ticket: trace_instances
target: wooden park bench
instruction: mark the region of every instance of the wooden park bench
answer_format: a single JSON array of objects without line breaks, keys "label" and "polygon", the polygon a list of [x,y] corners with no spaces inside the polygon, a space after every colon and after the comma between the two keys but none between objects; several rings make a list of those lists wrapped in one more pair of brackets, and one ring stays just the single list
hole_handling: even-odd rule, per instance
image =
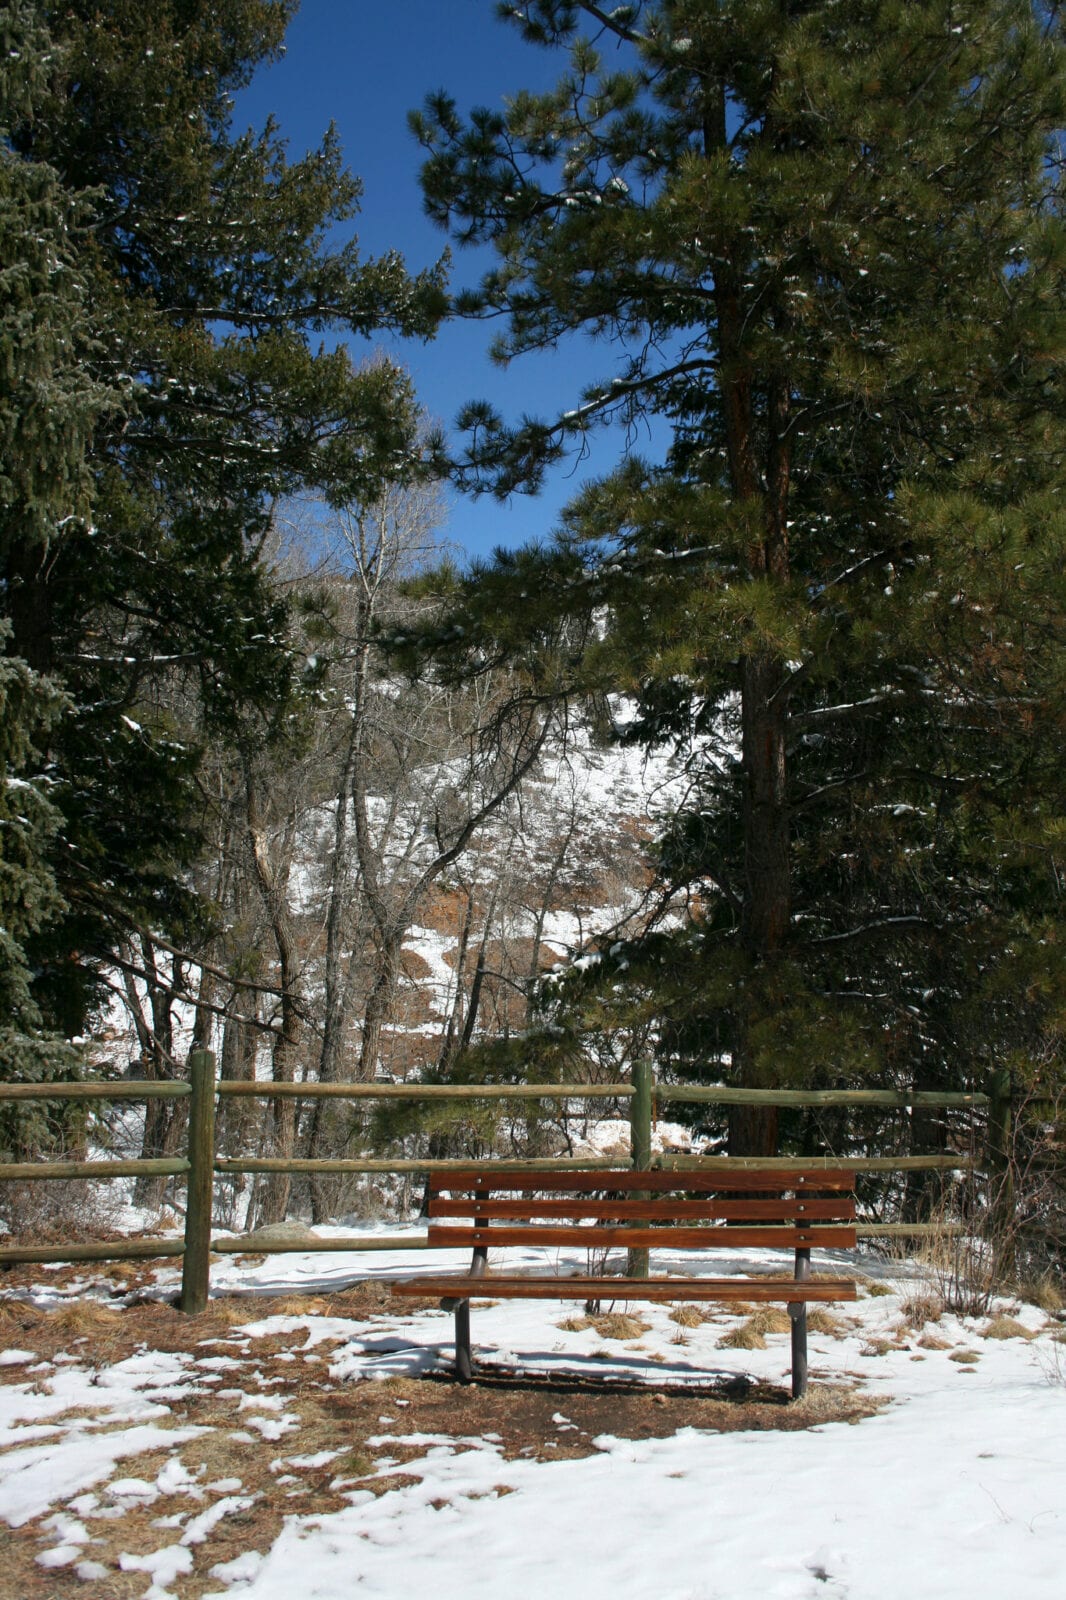
[{"label": "wooden park bench", "polygon": [[[473,1249],[469,1272],[419,1276],[393,1284],[396,1295],[441,1298],[443,1308],[455,1311],[456,1372],[462,1382],[472,1380],[469,1297],[637,1301],[785,1302],[792,1320],[792,1393],[797,1399],[805,1392],[807,1380],[806,1303],[855,1300],[855,1283],[847,1278],[809,1278],[811,1248],[853,1248],[856,1238],[852,1172],[797,1167],[770,1171],[552,1171],[512,1173],[466,1170],[433,1173],[430,1177],[428,1246]],[[794,1251],[794,1277],[609,1276],[604,1273],[515,1274],[487,1268],[488,1250],[517,1246],[608,1251],[616,1247],[628,1250],[787,1249]]]}]

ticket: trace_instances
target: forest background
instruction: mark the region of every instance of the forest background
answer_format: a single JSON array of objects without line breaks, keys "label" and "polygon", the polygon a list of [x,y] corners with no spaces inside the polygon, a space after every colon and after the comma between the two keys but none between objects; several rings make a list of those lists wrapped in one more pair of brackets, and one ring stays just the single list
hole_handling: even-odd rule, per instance
[{"label": "forest background", "polygon": [[[293,7],[278,0],[170,0],[149,10],[120,1],[107,7],[18,3],[0,8],[1,559],[5,654],[0,661],[0,1052],[4,1077],[180,1076],[193,1041],[216,1049],[224,1075],[295,1080],[616,1078],[650,1055],[661,1074],[758,1087],[972,1088],[1006,1068],[1020,1087],[1061,1083],[1063,608],[1061,385],[1063,55],[1058,6],[1003,0],[730,0],[601,5],[549,0],[477,14],[529,52],[532,84],[467,115],[440,92],[414,117],[427,213],[451,239],[455,256],[411,272],[395,250],[363,257],[351,230],[360,194],[334,134],[297,161],[277,125],[242,134],[233,101],[281,50]],[[274,1100],[264,1119],[235,1115],[221,1134],[233,1152],[326,1155],[358,1149],[543,1150],[566,1132],[540,1118],[350,1121]],[[555,414],[517,416],[455,383],[456,428],[429,424],[395,340],[431,340],[455,322],[489,328],[508,374],[548,358],[571,390]],[[445,492],[503,499],[537,490],[606,425],[631,448],[544,521],[542,540],[468,565],[443,548]],[[846,1145],[849,1130],[755,1111],[703,1128],[739,1153]],[[645,757],[661,800],[602,808],[574,774]],[[87,1129],[39,1109],[4,1120],[6,1153],[76,1145]],[[419,937],[446,934],[451,978],[443,1004],[420,992]],[[180,1104],[157,1103],[143,1127],[144,1154],[170,1154],[184,1137]],[[280,1175],[255,1190],[252,1219],[278,1220],[294,1197]],[[337,1208],[335,1190],[309,1194],[317,1218]]]}]

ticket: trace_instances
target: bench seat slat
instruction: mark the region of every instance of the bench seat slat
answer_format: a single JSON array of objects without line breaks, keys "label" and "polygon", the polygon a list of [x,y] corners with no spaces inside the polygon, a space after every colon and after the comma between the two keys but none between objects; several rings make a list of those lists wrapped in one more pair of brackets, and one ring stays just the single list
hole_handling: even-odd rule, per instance
[{"label": "bench seat slat", "polygon": [[791,1302],[853,1301],[858,1297],[855,1282],[848,1279],[819,1279],[798,1281],[790,1278],[616,1278],[601,1276],[581,1276],[558,1278],[487,1273],[480,1277],[464,1274],[423,1276],[407,1281],[396,1281],[391,1285],[393,1294],[410,1297],[454,1299],[471,1298],[505,1298],[598,1300]]},{"label": "bench seat slat", "polygon": [[430,1224],[427,1241],[430,1248],[530,1246],[573,1246],[579,1248],[612,1248],[710,1249],[721,1248],[853,1248],[856,1243],[855,1226],[760,1226],[652,1227],[624,1226],[616,1227],[544,1225],[532,1224],[520,1226],[495,1225],[486,1227]]},{"label": "bench seat slat", "polygon": [[798,1165],[794,1168],[717,1173],[704,1170],[652,1171],[628,1170],[596,1171],[495,1172],[475,1169],[431,1172],[429,1179],[430,1193],[492,1193],[533,1192],[584,1193],[592,1191],[621,1192],[733,1193],[777,1191],[797,1188],[809,1193],[850,1193],[854,1188],[854,1173],[831,1169],[823,1170]]},{"label": "bench seat slat", "polygon": [[673,1222],[683,1220],[742,1222],[851,1221],[854,1216],[854,1202],[850,1195],[822,1199],[804,1195],[791,1199],[671,1199],[649,1200],[630,1198],[602,1199],[547,1198],[499,1199],[448,1199],[434,1195],[429,1204],[429,1217],[470,1217],[527,1221],[556,1217],[576,1220],[591,1219],[603,1222],[629,1220]]}]

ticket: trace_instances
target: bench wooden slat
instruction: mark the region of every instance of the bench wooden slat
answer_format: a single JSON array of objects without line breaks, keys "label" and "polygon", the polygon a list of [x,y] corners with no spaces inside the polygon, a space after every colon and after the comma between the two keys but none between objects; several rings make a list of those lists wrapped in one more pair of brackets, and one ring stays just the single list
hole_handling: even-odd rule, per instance
[{"label": "bench wooden slat", "polygon": [[854,1218],[854,1202],[850,1196],[819,1198],[803,1195],[790,1199],[680,1199],[646,1200],[630,1198],[600,1199],[547,1198],[499,1199],[448,1199],[435,1194],[429,1204],[429,1217],[471,1217],[528,1221],[556,1217],[572,1219],[668,1221],[683,1219],[732,1222],[749,1221],[788,1222],[815,1220],[848,1222]]},{"label": "bench wooden slat", "polygon": [[579,1248],[658,1248],[665,1249],[766,1248],[853,1248],[856,1243],[855,1226],[708,1226],[704,1227],[572,1226],[533,1223],[519,1226],[495,1225],[485,1227],[431,1224],[426,1238],[430,1248],[530,1246],[573,1246]]},{"label": "bench wooden slat", "polygon": [[736,1171],[726,1174],[700,1170],[666,1171],[658,1170],[506,1172],[487,1172],[476,1168],[433,1172],[429,1178],[430,1193],[558,1192],[562,1193],[611,1192],[744,1193],[798,1189],[812,1193],[848,1193],[854,1190],[854,1173],[835,1169],[822,1171],[798,1164],[794,1167],[764,1171]]},{"label": "bench wooden slat", "polygon": [[638,1279],[588,1275],[563,1278],[490,1274],[479,1277],[464,1274],[424,1276],[391,1284],[393,1293],[401,1296],[451,1299],[470,1298],[508,1298],[597,1300],[699,1301],[788,1302],[855,1301],[858,1295],[854,1281],[847,1279],[820,1279],[799,1281],[789,1278],[658,1278]]}]

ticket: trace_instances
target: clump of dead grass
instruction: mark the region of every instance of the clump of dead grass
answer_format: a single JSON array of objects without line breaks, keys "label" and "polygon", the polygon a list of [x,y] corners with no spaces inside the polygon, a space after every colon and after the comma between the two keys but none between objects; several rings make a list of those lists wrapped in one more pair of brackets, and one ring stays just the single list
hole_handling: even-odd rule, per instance
[{"label": "clump of dead grass", "polygon": [[13,1329],[23,1325],[24,1317],[21,1313],[23,1307],[17,1302],[6,1300],[0,1302],[0,1329]]},{"label": "clump of dead grass", "polygon": [[293,1317],[332,1316],[336,1314],[329,1301],[323,1296],[289,1295],[267,1301],[265,1305],[265,1313],[270,1316],[279,1315]]},{"label": "clump of dead grass", "polygon": [[945,1308],[944,1303],[939,1296],[929,1291],[919,1290],[902,1301],[900,1309],[904,1325],[919,1330],[929,1323],[939,1322],[943,1317]]},{"label": "clump of dead grass", "polygon": [[70,1301],[47,1315],[51,1330],[73,1336],[104,1337],[116,1334],[122,1326],[121,1313],[96,1301],[86,1299]]},{"label": "clump of dead grass", "polygon": [[762,1332],[752,1325],[750,1319],[717,1340],[717,1347],[721,1349],[742,1349],[749,1350],[766,1348],[766,1340]]},{"label": "clump of dead grass", "polygon": [[942,1351],[952,1348],[949,1341],[930,1333],[924,1333],[918,1341],[919,1349],[935,1351]]},{"label": "clump of dead grass", "polygon": [[876,1280],[866,1280],[861,1286],[868,1297],[883,1297],[892,1295],[895,1291],[891,1286]]},{"label": "clump of dead grass", "polygon": [[973,1365],[979,1362],[980,1358],[980,1352],[968,1349],[959,1349],[950,1354],[949,1359],[959,1365]]},{"label": "clump of dead grass", "polygon": [[748,1319],[764,1334],[772,1333],[777,1334],[788,1332],[791,1327],[791,1319],[788,1313],[784,1309],[774,1306],[759,1307]]},{"label": "clump of dead grass", "polygon": [[669,1318],[681,1328],[695,1328],[701,1326],[707,1320],[706,1313],[699,1307],[692,1304],[685,1304],[675,1307],[669,1314]]},{"label": "clump of dead grass", "polygon": [[584,1314],[567,1318],[555,1325],[562,1331],[579,1332],[592,1328],[604,1339],[634,1340],[650,1330],[650,1324],[636,1315],[625,1313],[606,1313],[594,1315]]},{"label": "clump of dead grass", "polygon": [[214,1324],[218,1324],[228,1328],[233,1328],[245,1323],[256,1322],[271,1314],[271,1310],[266,1310],[262,1301],[258,1300],[254,1303],[244,1297],[221,1297],[210,1301],[206,1312]]},{"label": "clump of dead grass", "polygon": [[638,1316],[628,1313],[608,1313],[591,1317],[590,1322],[599,1336],[605,1339],[634,1340],[650,1330],[650,1324]]},{"label": "clump of dead grass", "polygon": [[844,1338],[848,1331],[845,1322],[819,1306],[808,1310],[807,1323],[808,1332],[822,1334],[838,1339]]},{"label": "clump of dead grass", "polygon": [[1005,1315],[999,1315],[992,1318],[980,1332],[980,1336],[986,1339],[1004,1340],[1014,1338],[1029,1340],[1036,1338],[1037,1334],[1013,1317]]},{"label": "clump of dead grass", "polygon": [[777,1334],[789,1331],[792,1324],[787,1312],[776,1307],[762,1307],[752,1312],[737,1328],[732,1330],[717,1341],[718,1348],[747,1349],[766,1349],[766,1334]]},{"label": "clump of dead grass", "polygon": [[336,1477],[347,1480],[357,1480],[371,1475],[376,1469],[376,1460],[369,1452],[358,1448],[350,1451],[331,1464]]},{"label": "clump of dead grass", "polygon": [[1066,1306],[1061,1281],[1049,1272],[1034,1280],[1028,1281],[1020,1286],[1020,1291],[1024,1299],[1049,1315],[1054,1316],[1063,1311]]},{"label": "clump of dead grass", "polygon": [[878,1413],[886,1404],[885,1397],[867,1394],[857,1385],[812,1383],[803,1397],[790,1402],[788,1409],[790,1415],[802,1420],[804,1425],[813,1427],[825,1422],[842,1421],[854,1425]]}]

